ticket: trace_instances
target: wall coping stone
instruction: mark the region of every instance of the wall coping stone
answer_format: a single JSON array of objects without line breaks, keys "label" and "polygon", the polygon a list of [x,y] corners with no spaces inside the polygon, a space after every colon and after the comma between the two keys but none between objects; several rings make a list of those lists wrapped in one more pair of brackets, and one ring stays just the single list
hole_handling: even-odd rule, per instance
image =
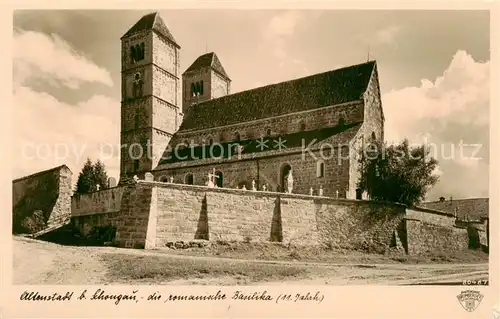
[{"label": "wall coping stone", "polygon": [[201,185],[192,185],[169,183],[154,181],[149,181],[139,180],[136,185],[139,186],[169,188],[189,190],[195,190],[204,191],[225,193],[241,195],[251,195],[263,197],[271,197],[283,199],[298,199],[311,200],[315,203],[323,201],[331,203],[352,204],[366,204],[389,205],[403,208],[407,207],[403,204],[379,201],[363,200],[359,200],[321,196],[302,194],[286,193],[263,191],[258,191],[238,189],[228,188],[213,188]]},{"label": "wall coping stone", "polygon": [[435,214],[444,216],[455,217],[455,215],[451,213],[448,213],[443,211],[426,208],[425,208],[418,206],[411,206],[413,207],[408,207],[408,209],[413,210]]},{"label": "wall coping stone", "polygon": [[30,178],[45,174],[50,172],[59,170],[64,169],[68,170],[71,174],[72,172],[68,167],[68,166],[64,164],[53,168],[42,171],[37,172],[30,175],[25,176],[12,180],[12,183],[14,183]]},{"label": "wall coping stone", "polygon": [[85,196],[94,194],[102,192],[111,190],[117,188],[125,188],[128,186],[122,185],[117,186],[109,188],[103,189],[101,189],[97,191],[86,193],[79,194],[75,193],[71,196],[71,197],[76,199],[82,196]]}]

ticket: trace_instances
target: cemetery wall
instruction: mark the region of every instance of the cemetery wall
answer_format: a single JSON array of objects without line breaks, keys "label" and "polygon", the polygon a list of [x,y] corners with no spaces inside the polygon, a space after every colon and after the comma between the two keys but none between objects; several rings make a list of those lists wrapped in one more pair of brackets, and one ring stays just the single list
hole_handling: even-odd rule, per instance
[{"label": "cemetery wall", "polygon": [[406,216],[405,218],[408,249],[408,254],[413,255],[420,255],[442,253],[453,253],[458,251],[467,249],[469,245],[469,235],[466,227],[457,227],[455,224],[455,218],[453,214],[443,212],[439,211],[417,207],[410,209],[406,209]]},{"label": "cemetery wall", "polygon": [[81,228],[88,231],[92,226],[115,225],[117,229],[116,241],[118,245],[125,247],[148,248],[163,247],[179,241],[185,242],[197,240],[254,241],[274,241],[297,246],[304,245],[321,245],[327,247],[385,253],[394,246],[395,237],[409,254],[424,254],[445,251],[454,251],[467,247],[467,230],[453,226],[453,217],[441,212],[417,208],[408,209],[402,205],[370,201],[362,201],[295,194],[219,188],[180,184],[173,184],[140,180],[135,184],[79,196],[80,206],[73,214]]}]

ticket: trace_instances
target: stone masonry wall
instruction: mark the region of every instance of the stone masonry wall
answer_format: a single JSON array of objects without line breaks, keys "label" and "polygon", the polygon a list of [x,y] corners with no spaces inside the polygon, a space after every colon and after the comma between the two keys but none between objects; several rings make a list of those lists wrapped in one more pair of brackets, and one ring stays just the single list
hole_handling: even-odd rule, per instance
[{"label": "stone masonry wall", "polygon": [[170,177],[174,177],[174,183],[186,183],[186,174],[193,174],[193,184],[203,186],[207,181],[207,174],[215,169],[217,174],[222,173],[222,187],[227,188],[241,188],[243,184],[250,190],[254,179],[257,187],[260,191],[265,183],[267,190],[277,191],[278,187],[282,187],[280,177],[283,165],[289,164],[293,170],[294,184],[293,193],[308,195],[312,186],[314,194],[318,195],[320,185],[324,190],[324,196],[336,197],[336,191],[339,191],[339,198],[345,198],[349,185],[349,160],[341,158],[346,155],[338,156],[338,150],[324,150],[323,155],[328,158],[324,160],[325,172],[323,177],[317,177],[317,160],[322,158],[319,152],[305,153],[290,154],[245,161],[238,161],[193,167],[178,168],[174,170],[164,171],[154,171],[155,180],[162,181],[168,181]]},{"label": "stone masonry wall", "polygon": [[124,187],[116,187],[85,194],[75,194],[71,199],[71,216],[73,217],[96,214],[119,212],[121,209],[121,203],[123,194],[126,188]]},{"label": "stone masonry wall", "polygon": [[[221,188],[210,188],[203,186],[140,181],[136,184],[109,190],[101,195],[93,194],[81,195],[86,197],[86,206],[99,214],[87,215],[75,208],[74,217],[75,223],[86,232],[94,226],[115,225],[117,229],[116,242],[121,247],[150,248],[163,247],[172,242],[200,239],[207,240],[278,242],[294,245],[320,245],[326,247],[384,253],[395,247],[414,255],[454,251],[467,248],[468,242],[467,229],[455,227],[450,221],[454,218],[444,213],[417,208],[407,209],[402,205],[369,201],[362,201],[305,195]],[[108,203],[114,191],[116,200],[121,193],[121,202],[117,212],[118,204]]]},{"label": "stone masonry wall", "polygon": [[[404,216],[404,209],[397,205],[344,200],[289,194],[247,191],[231,189],[218,189],[196,186],[141,181],[135,188],[130,188],[130,193],[124,196],[123,211],[126,221],[118,222],[118,230],[121,243],[127,247],[144,246],[146,237],[153,238],[150,234],[139,235],[140,231],[153,230],[147,226],[156,223],[154,241],[151,247],[161,247],[172,241],[186,241],[194,239],[252,241],[276,241],[296,245],[314,245],[321,244],[352,249],[366,249],[372,247],[389,246],[396,226]],[[136,202],[139,207],[131,209],[131,202]],[[153,213],[148,216],[148,206]]]},{"label": "stone masonry wall", "polygon": [[321,199],[315,199],[318,224],[319,240],[321,244],[335,248],[362,250],[366,250],[374,252],[383,253],[391,246],[391,242],[395,231],[405,216],[405,207],[401,205],[368,201],[343,200]]},{"label": "stone masonry wall", "polygon": [[466,228],[459,228],[454,225],[455,217],[451,214],[420,208],[407,209],[406,224],[408,249],[408,253],[412,255],[423,255],[431,253],[439,253],[444,252],[449,253],[467,249],[469,244],[469,236]]},{"label": "stone masonry wall", "polygon": [[66,165],[61,166],[17,179],[12,181],[13,193],[13,233],[35,233],[59,227],[70,221],[72,185],[71,182],[72,173]]},{"label": "stone masonry wall", "polygon": [[267,129],[271,130],[271,136],[288,134],[301,131],[304,124],[306,132],[307,131],[338,125],[340,118],[344,119],[346,125],[362,121],[363,117],[363,101],[355,101],[357,102],[347,103],[305,112],[294,113],[265,119],[246,122],[234,125],[194,131],[180,131],[176,133],[172,139],[171,144],[172,148],[187,141],[196,145],[207,144],[211,138],[215,143],[223,141],[234,141],[237,132],[242,140],[251,139],[256,139],[267,136]]}]

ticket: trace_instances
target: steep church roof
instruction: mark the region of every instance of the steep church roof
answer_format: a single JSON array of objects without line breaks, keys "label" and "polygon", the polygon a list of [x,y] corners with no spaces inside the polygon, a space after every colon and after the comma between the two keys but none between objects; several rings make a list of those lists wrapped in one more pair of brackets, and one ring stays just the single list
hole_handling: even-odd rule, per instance
[{"label": "steep church roof", "polygon": [[214,52],[210,52],[212,53],[207,53],[198,57],[193,63],[184,73],[184,74],[188,72],[195,71],[197,71],[203,68],[208,67],[212,68],[215,71],[221,75],[228,79],[230,79],[217,56]]},{"label": "steep church roof", "polygon": [[367,88],[372,74],[376,67],[376,61],[371,61],[366,63],[355,65],[281,83],[266,86],[233,94],[210,100],[193,105],[188,108],[180,127],[180,131],[204,129],[228,125],[303,111],[311,110],[353,101],[360,100]]},{"label": "steep church roof", "polygon": [[166,38],[175,45],[180,48],[170,31],[166,25],[158,12],[154,12],[143,16],[140,20],[133,25],[122,37],[123,38],[142,31],[154,30],[155,31]]}]

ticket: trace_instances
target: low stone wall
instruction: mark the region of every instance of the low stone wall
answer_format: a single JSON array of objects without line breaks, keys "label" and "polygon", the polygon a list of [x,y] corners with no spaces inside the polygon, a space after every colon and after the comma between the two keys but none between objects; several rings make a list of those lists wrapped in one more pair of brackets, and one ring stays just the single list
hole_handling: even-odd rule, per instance
[{"label": "low stone wall", "polygon": [[381,253],[390,246],[393,236],[394,230],[404,217],[404,206],[366,201],[345,200],[301,195],[266,192],[256,192],[233,189],[211,188],[200,186],[141,181],[127,190],[123,195],[122,208],[117,226],[117,242],[124,247],[161,247],[176,241],[190,241],[195,239],[238,241],[276,241],[294,245],[324,245],[349,249],[370,249]]},{"label": "low stone wall", "polygon": [[94,226],[116,225],[116,243],[121,247],[150,248],[170,246],[175,242],[190,242],[194,240],[257,241],[266,242],[273,241],[294,245],[319,245],[327,247],[385,253],[395,248],[413,255],[455,251],[466,248],[468,244],[467,229],[456,227],[454,216],[442,212],[419,208],[410,209],[398,204],[369,201],[363,201],[303,195],[221,188],[147,181],[140,181],[135,184],[75,197],[73,201],[73,216],[82,230],[87,232]]},{"label": "low stone wall", "polygon": [[420,255],[442,253],[452,253],[458,251],[467,249],[469,245],[469,237],[467,228],[455,227],[455,217],[451,214],[433,210],[416,207],[418,208],[407,209],[405,218],[408,248],[408,254],[413,255]]},{"label": "low stone wall", "polygon": [[13,233],[22,233],[33,234],[57,228],[69,222],[70,221],[71,205],[72,185],[71,181],[72,173],[67,166],[63,165],[49,170],[44,171],[17,179],[12,181],[13,193]]},{"label": "low stone wall", "polygon": [[360,250],[366,250],[380,253],[384,253],[391,245],[395,231],[405,216],[405,206],[401,205],[368,201],[345,200],[323,199],[315,199],[316,207],[316,212],[318,220],[318,228],[320,239],[320,243],[337,248]]},{"label": "low stone wall", "polygon": [[71,216],[74,217],[93,214],[98,214],[118,212],[121,210],[121,204],[123,193],[126,189],[123,187],[115,187],[86,194],[75,194],[71,199]]},{"label": "low stone wall", "polygon": [[155,183],[156,193],[156,226],[156,246],[163,246],[172,241],[187,241],[195,239],[238,241],[278,241],[300,245],[317,244],[317,229],[314,211],[314,205],[311,200],[305,201],[299,196],[266,192],[256,192],[222,188],[218,189],[199,186],[191,186],[172,184]]}]

